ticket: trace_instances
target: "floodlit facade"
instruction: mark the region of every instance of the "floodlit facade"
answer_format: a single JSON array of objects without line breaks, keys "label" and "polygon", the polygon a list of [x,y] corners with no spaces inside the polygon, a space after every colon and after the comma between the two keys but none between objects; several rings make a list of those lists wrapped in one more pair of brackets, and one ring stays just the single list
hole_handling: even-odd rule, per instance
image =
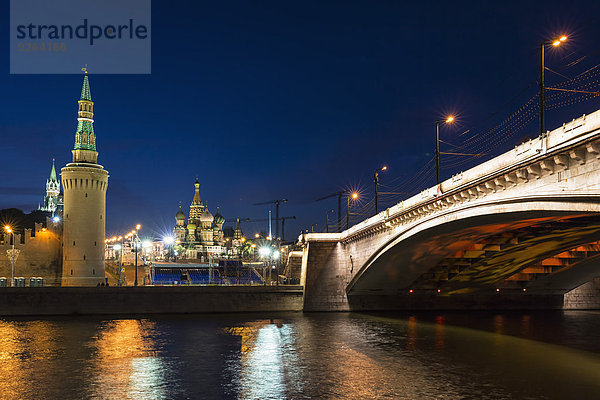
[{"label": "floodlit facade", "polygon": [[83,83],[81,97],[78,103],[78,124],[75,136],[75,145],[73,151],[73,162],[66,165],[61,171],[61,177],[64,194],[63,231],[63,259],[62,286],[94,286],[104,281],[105,243],[105,219],[106,193],[108,182],[108,173],[102,166],[97,163],[96,139],[93,125],[93,107],[87,71]]}]

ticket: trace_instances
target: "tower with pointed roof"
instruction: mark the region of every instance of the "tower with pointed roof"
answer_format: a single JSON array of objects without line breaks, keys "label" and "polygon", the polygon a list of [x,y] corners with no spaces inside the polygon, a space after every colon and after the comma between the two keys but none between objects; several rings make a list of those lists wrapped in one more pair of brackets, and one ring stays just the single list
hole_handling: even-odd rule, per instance
[{"label": "tower with pointed roof", "polygon": [[80,100],[78,102],[78,121],[73,151],[73,162],[66,165],[61,171],[61,181],[64,193],[63,228],[63,261],[62,286],[94,286],[104,281],[105,211],[108,173],[101,165],[97,164],[97,156],[96,139],[93,126],[93,105],[88,76],[85,70]]},{"label": "tower with pointed roof", "polygon": [[190,206],[189,217],[189,222],[199,227],[200,223],[200,218],[204,210],[204,206],[203,206],[199,191],[200,185],[197,178],[194,184],[195,190],[194,196],[192,202]]},{"label": "tower with pointed roof", "polygon": [[176,225],[173,232],[176,243],[180,243],[184,242],[186,234],[185,219],[186,217],[182,210],[180,205],[179,209],[175,217],[176,221]]},{"label": "tower with pointed roof", "polygon": [[55,167],[55,160],[53,157],[52,162],[52,167],[49,179],[46,182],[46,194],[43,205],[38,208],[39,210],[48,212],[53,214],[58,210],[59,204],[58,200],[60,193],[60,183],[57,178]]}]

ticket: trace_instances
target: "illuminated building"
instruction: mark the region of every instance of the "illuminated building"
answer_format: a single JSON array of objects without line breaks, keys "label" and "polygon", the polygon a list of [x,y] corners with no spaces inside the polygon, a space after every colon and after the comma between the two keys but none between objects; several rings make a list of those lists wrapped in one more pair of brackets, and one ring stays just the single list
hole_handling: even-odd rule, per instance
[{"label": "illuminated building", "polygon": [[108,173],[102,166],[97,164],[96,139],[93,124],[93,107],[87,71],[83,81],[81,97],[78,103],[78,122],[73,152],[73,162],[66,165],[61,171],[61,177],[64,194],[63,229],[63,257],[62,286],[94,286],[104,281],[105,243],[105,213],[106,193],[108,181]]},{"label": "illuminated building", "polygon": [[[195,190],[194,196],[190,206],[188,221],[187,226],[185,223],[186,216],[180,207],[175,217],[176,224],[173,230],[175,240],[177,244],[183,247],[183,253],[181,257],[187,259],[198,259],[202,261],[209,261],[224,255],[228,252],[223,227],[225,220],[217,207],[217,213],[213,216],[206,205],[202,202],[199,189],[200,185],[197,179],[194,184]],[[240,239],[242,235],[238,218],[236,229],[234,233],[234,246],[238,246],[242,243]],[[237,236],[237,243],[235,240]]]},{"label": "illuminated building", "polygon": [[43,204],[38,207],[38,210],[48,212],[54,215],[54,213],[58,211],[62,211],[63,203],[63,199],[60,193],[60,182],[58,181],[54,163],[55,161],[53,157],[52,163],[52,167],[49,179],[46,182],[46,195]]}]

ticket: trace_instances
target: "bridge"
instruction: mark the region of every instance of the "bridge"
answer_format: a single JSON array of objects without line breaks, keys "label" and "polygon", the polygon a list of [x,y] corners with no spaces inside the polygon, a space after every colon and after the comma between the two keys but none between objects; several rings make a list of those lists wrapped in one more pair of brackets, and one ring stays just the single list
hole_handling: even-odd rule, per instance
[{"label": "bridge", "polygon": [[300,236],[299,241],[303,246],[301,257],[301,284],[305,286],[304,309],[308,311],[401,308],[407,305],[419,306],[468,303],[473,305],[480,299],[501,298],[520,303],[536,298],[538,302],[555,303],[567,292],[600,275],[600,110],[519,145],[505,153],[423,191],[340,233],[307,233]]}]

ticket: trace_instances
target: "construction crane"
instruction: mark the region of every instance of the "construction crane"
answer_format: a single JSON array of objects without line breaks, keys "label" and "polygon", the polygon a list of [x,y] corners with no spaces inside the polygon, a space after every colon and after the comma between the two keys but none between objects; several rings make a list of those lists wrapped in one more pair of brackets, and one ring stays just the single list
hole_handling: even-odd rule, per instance
[{"label": "construction crane", "polygon": [[275,204],[276,208],[276,214],[275,218],[276,224],[275,237],[279,237],[279,208],[280,204],[289,202],[288,201],[288,199],[278,199],[280,200],[275,200],[257,203],[253,204],[254,206],[271,204]]},{"label": "construction crane", "polygon": [[326,196],[320,198],[315,201],[317,202],[337,196],[338,198],[338,208],[337,212],[338,218],[338,223],[337,221],[338,228],[341,227],[341,200],[343,195],[349,193],[348,190],[342,190],[344,191],[339,191]]}]

